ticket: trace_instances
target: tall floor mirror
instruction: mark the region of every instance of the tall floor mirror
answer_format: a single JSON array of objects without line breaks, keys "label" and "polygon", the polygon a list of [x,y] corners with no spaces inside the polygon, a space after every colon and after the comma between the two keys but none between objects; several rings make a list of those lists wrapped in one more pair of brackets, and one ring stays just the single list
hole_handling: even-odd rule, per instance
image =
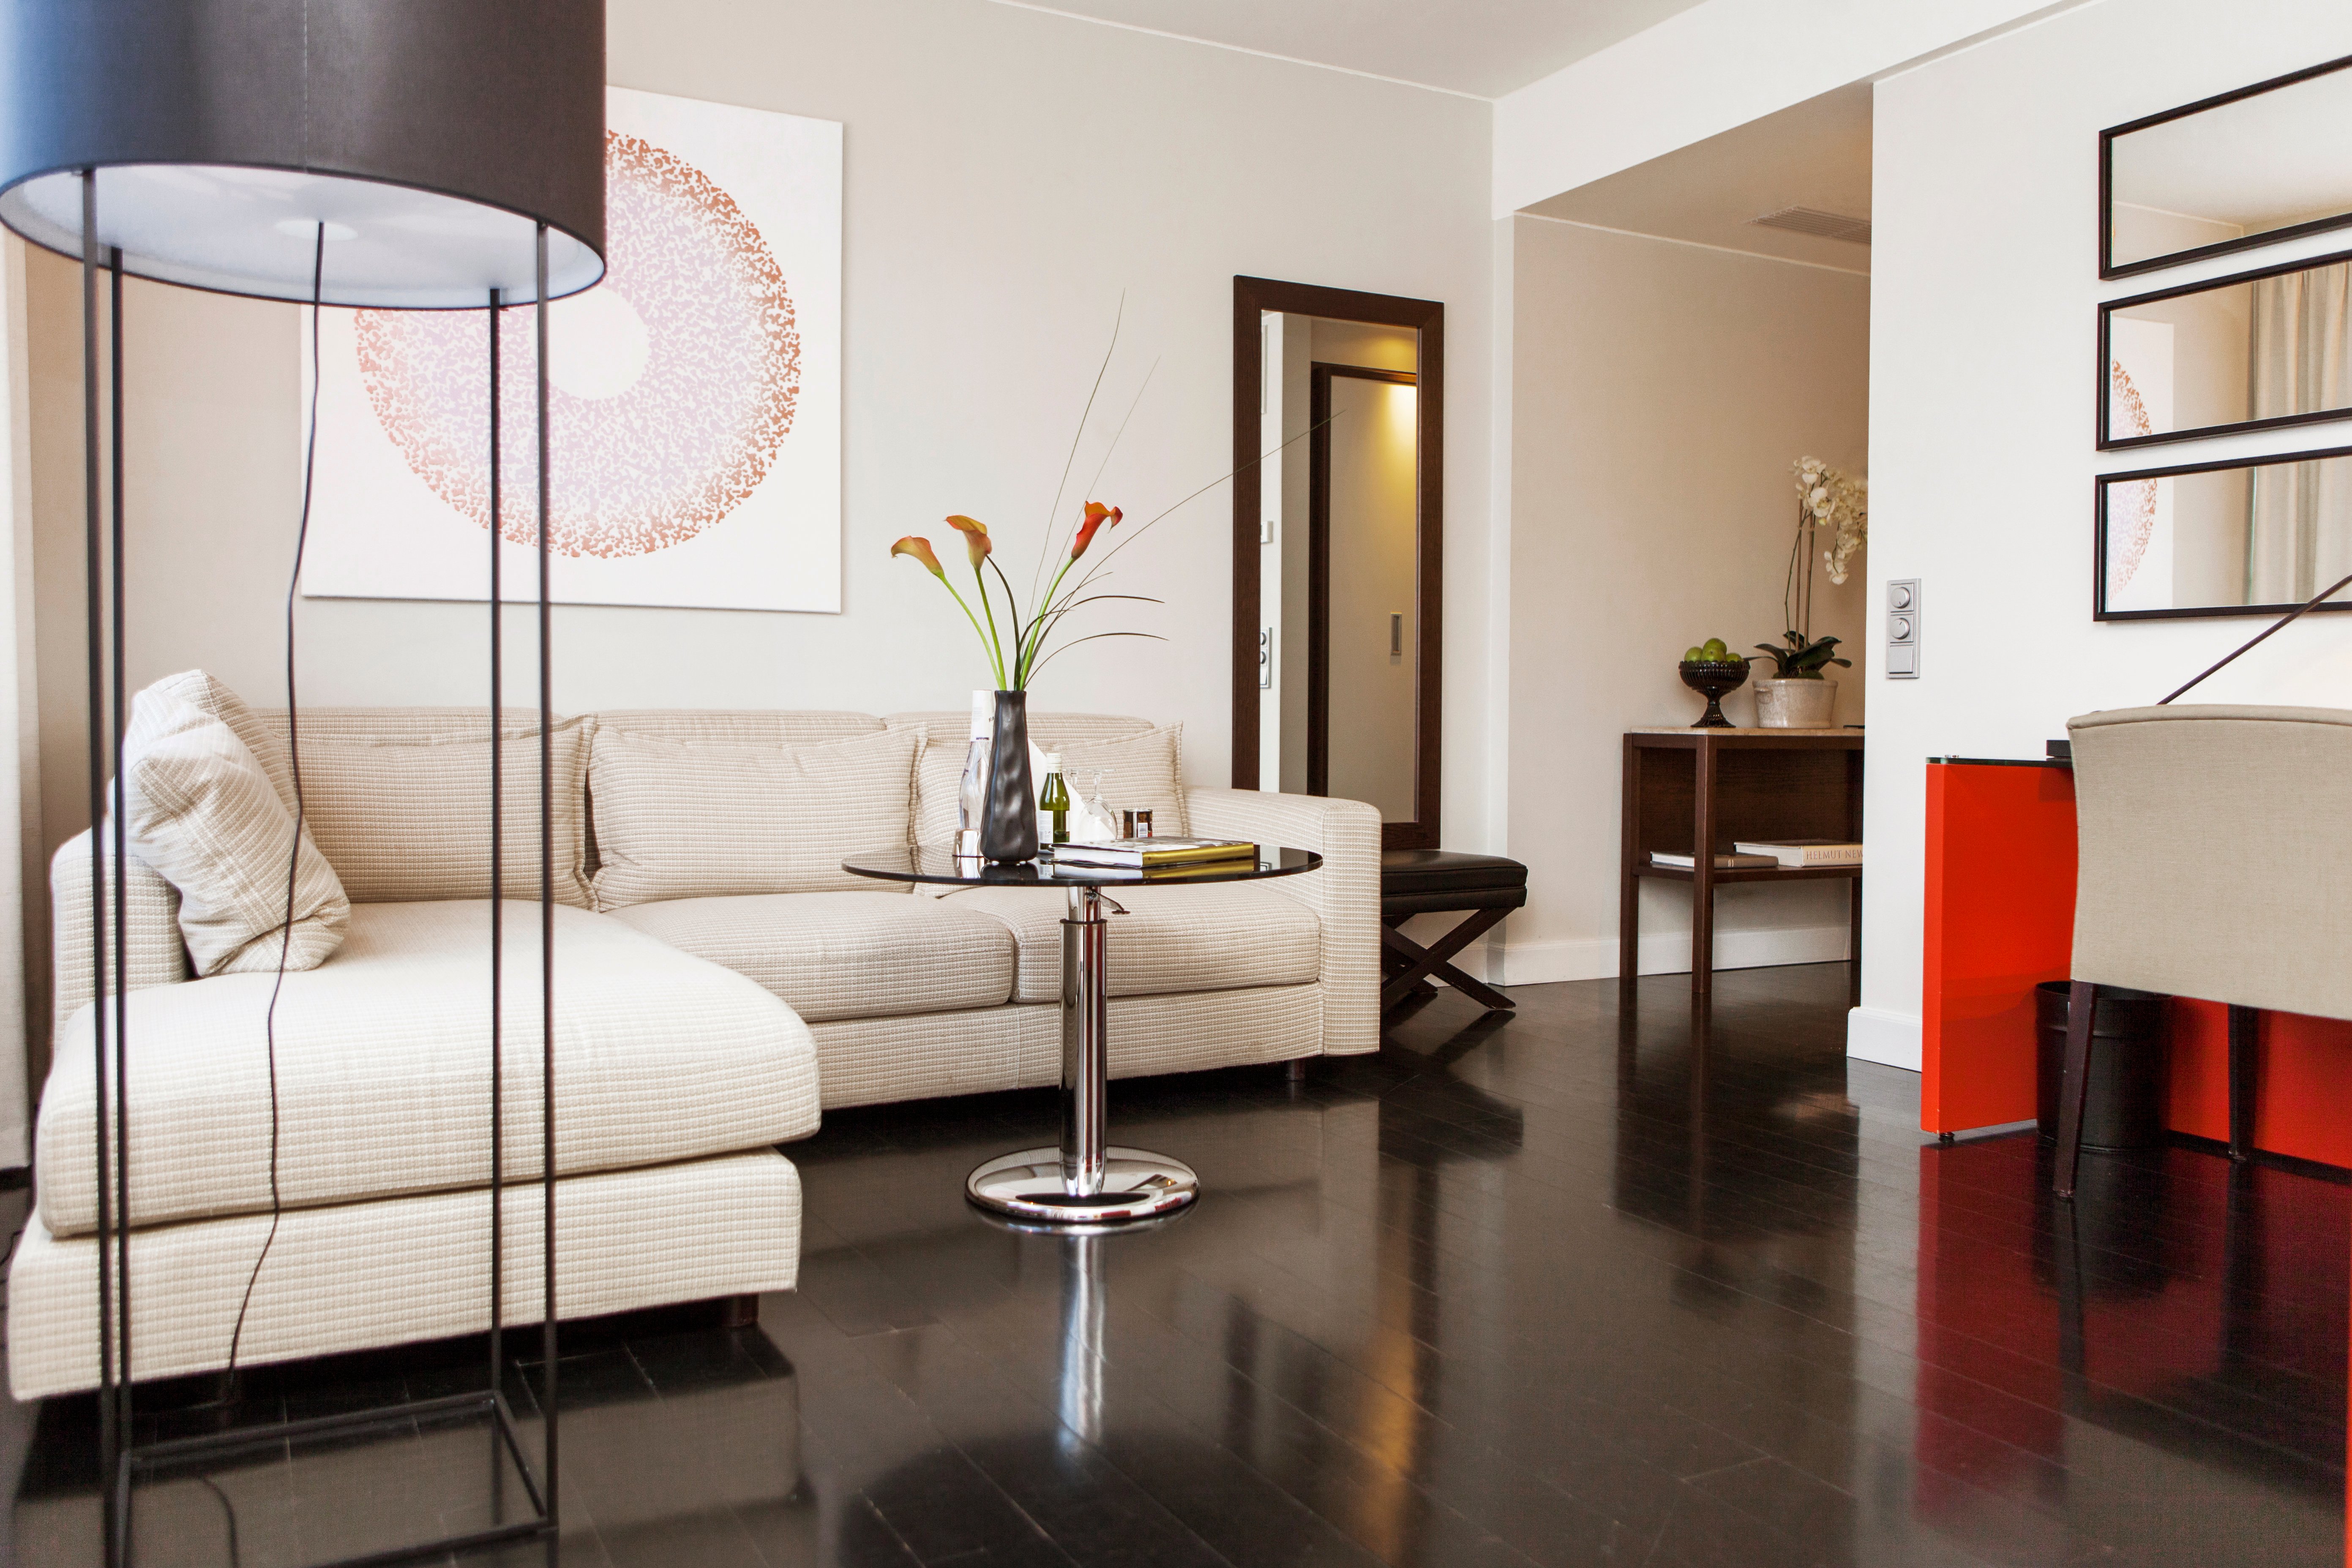
[{"label": "tall floor mirror", "polygon": [[1444,306],[1435,302],[1238,276],[1234,281],[1234,536],[1233,782],[1236,787],[1365,800],[1381,810],[1385,847],[1436,847],[1439,826]]}]

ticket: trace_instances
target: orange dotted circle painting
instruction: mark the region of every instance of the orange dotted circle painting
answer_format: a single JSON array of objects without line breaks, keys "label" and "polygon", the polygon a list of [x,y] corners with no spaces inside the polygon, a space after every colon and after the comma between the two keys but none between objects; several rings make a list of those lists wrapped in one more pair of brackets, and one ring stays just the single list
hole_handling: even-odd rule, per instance
[{"label": "orange dotted circle painting", "polygon": [[[762,484],[794,424],[802,394],[802,339],[792,290],[761,234],[730,195],[683,157],[617,131],[607,135],[608,274],[596,289],[551,308],[551,549],[567,557],[614,560],[663,552],[720,524]],[[478,311],[358,311],[354,320],[358,368],[373,416],[408,466],[452,510],[487,530],[491,511],[484,433],[488,395],[486,328]],[[533,542],[537,516],[532,311],[526,306],[501,316],[501,534],[519,544]]]}]

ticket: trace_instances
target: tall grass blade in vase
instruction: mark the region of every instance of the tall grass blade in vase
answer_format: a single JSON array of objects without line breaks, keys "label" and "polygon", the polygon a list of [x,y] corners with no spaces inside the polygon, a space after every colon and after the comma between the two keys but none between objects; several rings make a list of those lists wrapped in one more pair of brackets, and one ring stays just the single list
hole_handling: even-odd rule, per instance
[{"label": "tall grass blade in vase", "polygon": [[[1122,509],[1088,499],[1074,515],[1061,511],[1070,476],[1117,344],[1117,328],[1087,403],[1052,504],[1049,521],[1028,596],[1019,594],[995,557],[995,542],[986,524],[967,515],[950,515],[945,523],[962,536],[975,591],[970,599],[959,589],[926,536],[910,535],[895,542],[889,553],[915,559],[948,590],[974,631],[996,688],[996,729],[981,853],[1001,863],[1029,859],[1036,854],[1036,799],[1029,767],[1024,699],[1038,673],[1064,652],[1087,641],[1125,637],[1167,640],[1155,633],[1115,628],[1064,640],[1067,617],[1085,607],[1117,601],[1161,604],[1148,595],[1105,592],[1109,561],[1155,524],[1232,477],[1231,472],[1188,494],[1096,553],[1097,542],[1125,520]],[[1140,385],[1087,489],[1098,483],[1144,390]],[[1044,569],[1058,559],[1049,581]]]}]

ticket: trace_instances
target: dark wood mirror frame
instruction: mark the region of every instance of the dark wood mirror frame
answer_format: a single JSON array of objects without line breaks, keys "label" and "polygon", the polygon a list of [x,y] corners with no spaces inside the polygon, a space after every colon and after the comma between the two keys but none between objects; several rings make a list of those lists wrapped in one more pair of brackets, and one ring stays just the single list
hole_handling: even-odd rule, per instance
[{"label": "dark wood mirror frame", "polygon": [[[2124,483],[2303,462],[2352,458],[2352,445],[2326,448],[2262,455],[2095,475],[2094,479],[2094,621],[2109,621],[2210,618],[2282,614],[2298,608],[2294,603],[2204,605],[2140,610],[2109,609],[2106,601],[2110,487]],[[2352,612],[2352,601],[2335,601],[2312,606],[2321,612]]]},{"label": "dark wood mirror frame", "polygon": [[1442,735],[1441,688],[1444,342],[1443,303],[1236,275],[1234,281],[1232,689],[1233,696],[1232,776],[1234,788],[1261,788],[1259,650],[1261,606],[1260,544],[1263,312],[1272,311],[1410,329],[1416,332],[1417,406],[1415,809],[1413,821],[1383,823],[1384,848],[1438,847]]}]

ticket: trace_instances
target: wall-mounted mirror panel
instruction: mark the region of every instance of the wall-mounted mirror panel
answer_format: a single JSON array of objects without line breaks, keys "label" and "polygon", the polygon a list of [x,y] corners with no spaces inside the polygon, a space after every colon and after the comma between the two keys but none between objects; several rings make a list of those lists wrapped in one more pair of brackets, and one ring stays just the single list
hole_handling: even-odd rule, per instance
[{"label": "wall-mounted mirror panel", "polygon": [[2101,133],[2101,276],[2116,277],[2352,223],[2352,56],[2109,129]]},{"label": "wall-mounted mirror panel", "polygon": [[[2095,618],[2105,620],[2282,613],[2352,572],[2352,447],[2282,458],[2202,464],[2103,476],[2096,481]],[[2322,609],[2352,609],[2352,603],[2329,603]]]},{"label": "wall-mounted mirror panel", "polygon": [[1251,279],[1235,279],[1235,665],[1234,777],[1237,787],[1362,800],[1380,809],[1387,847],[1431,847],[1437,844],[1440,740],[1437,663],[1442,478],[1443,310],[1435,303]]},{"label": "wall-mounted mirror panel", "polygon": [[2098,444],[2102,448],[2131,447],[2236,431],[2352,417],[2352,252],[2109,302],[2099,309],[2101,363]]}]

